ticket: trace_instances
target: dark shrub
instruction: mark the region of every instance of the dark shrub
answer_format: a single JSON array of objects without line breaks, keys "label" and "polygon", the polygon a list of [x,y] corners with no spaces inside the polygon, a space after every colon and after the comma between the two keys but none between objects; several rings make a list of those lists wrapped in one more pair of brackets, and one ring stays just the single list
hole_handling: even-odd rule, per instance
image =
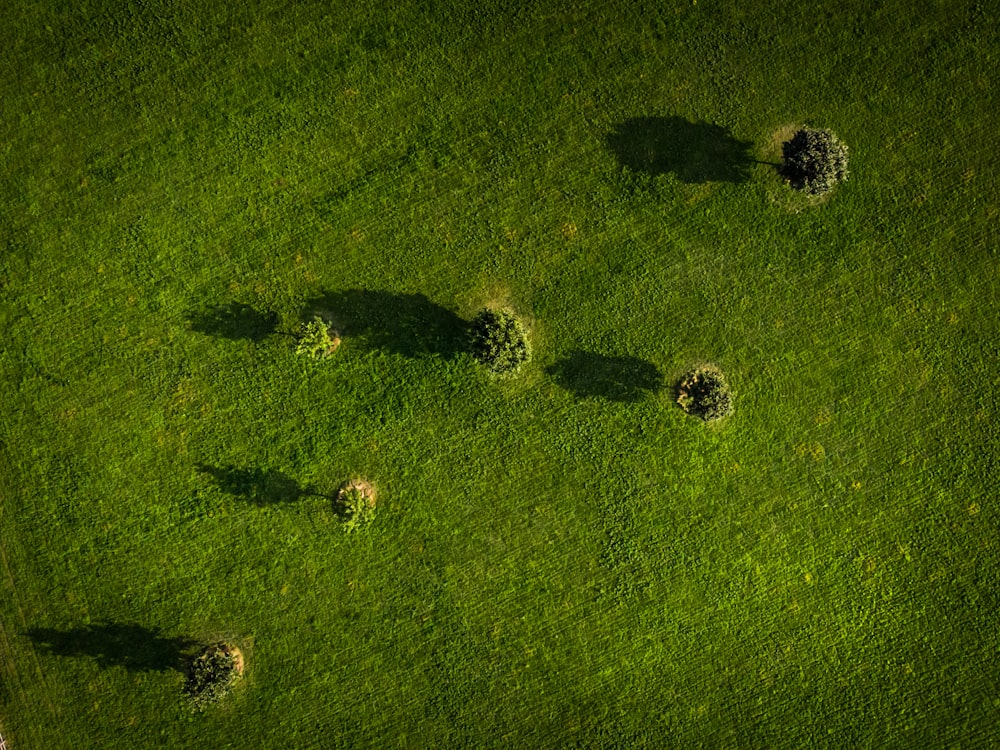
[{"label": "dark shrub", "polygon": [[848,147],[829,129],[815,129],[807,127],[800,130],[788,141],[783,144],[783,158],[782,173],[794,189],[802,190],[812,195],[820,195],[833,189],[838,182],[848,180]]},{"label": "dark shrub", "polygon": [[201,708],[217,701],[229,691],[233,684],[242,674],[244,665],[242,654],[238,648],[225,643],[218,643],[207,647],[198,655],[193,658],[189,666],[185,691],[192,699],[197,707]]},{"label": "dark shrub", "polygon": [[521,365],[530,359],[530,348],[526,331],[522,323],[509,311],[484,309],[472,321],[470,329],[470,345],[473,356],[481,363],[497,374],[506,374],[515,372]]},{"label": "dark shrub", "polygon": [[682,378],[677,387],[677,403],[688,413],[707,421],[715,420],[732,413],[732,395],[723,374],[713,367],[701,367],[690,372]]}]

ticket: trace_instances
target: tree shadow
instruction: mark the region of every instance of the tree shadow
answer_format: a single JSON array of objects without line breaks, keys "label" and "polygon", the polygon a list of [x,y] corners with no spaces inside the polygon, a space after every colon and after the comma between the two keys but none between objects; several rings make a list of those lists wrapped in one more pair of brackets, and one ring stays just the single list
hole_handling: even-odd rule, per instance
[{"label": "tree shadow", "polygon": [[629,356],[612,356],[576,350],[545,370],[556,383],[579,398],[599,398],[621,402],[633,402],[641,400],[645,395],[658,391],[663,385],[663,375],[655,365],[647,361]]},{"label": "tree shadow", "polygon": [[715,124],[688,121],[680,117],[644,117],[632,118],[620,124],[607,137],[607,145],[623,165],[636,172],[652,175],[672,173],[683,183],[725,182],[738,183],[748,180],[750,167],[757,162],[750,154],[752,143],[734,138],[728,129]]},{"label": "tree shadow", "polygon": [[450,359],[467,350],[468,323],[450,310],[429,300],[425,295],[396,293],[387,291],[353,289],[340,291],[329,291],[310,301],[305,312],[307,320],[316,314],[329,321],[343,338],[361,338],[367,346],[408,357],[437,356]]},{"label": "tree shadow", "polygon": [[210,476],[220,490],[249,502],[260,506],[293,502],[303,497],[320,495],[314,488],[301,486],[297,481],[280,471],[251,468],[225,467],[216,467],[200,464],[196,468],[199,472]]},{"label": "tree shadow", "polygon": [[101,623],[65,630],[46,628],[31,628],[23,634],[33,641],[35,648],[47,654],[71,657],[85,656],[93,658],[101,669],[122,665],[129,672],[178,670],[183,671],[191,649],[197,645],[196,641],[183,637],[161,637],[159,628],[148,628],[134,624]]},{"label": "tree shadow", "polygon": [[191,329],[207,335],[235,340],[242,339],[257,342],[275,332],[278,322],[278,315],[272,311],[260,311],[245,303],[229,303],[189,313],[188,317]]}]

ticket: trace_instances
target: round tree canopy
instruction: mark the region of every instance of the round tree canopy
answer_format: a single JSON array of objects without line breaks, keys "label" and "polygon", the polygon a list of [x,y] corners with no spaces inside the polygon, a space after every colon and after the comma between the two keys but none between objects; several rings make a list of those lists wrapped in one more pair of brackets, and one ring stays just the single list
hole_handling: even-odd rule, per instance
[{"label": "round tree canopy", "polygon": [[483,309],[472,322],[470,329],[470,345],[473,356],[481,363],[497,374],[507,374],[515,372],[519,367],[530,359],[530,347],[524,326],[512,312],[505,310]]},{"label": "round tree canopy", "polygon": [[800,130],[788,141],[782,145],[783,157],[782,173],[793,188],[804,191],[812,196],[826,193],[833,189],[838,182],[846,181],[848,177],[848,147],[829,129],[816,129],[807,127]]}]

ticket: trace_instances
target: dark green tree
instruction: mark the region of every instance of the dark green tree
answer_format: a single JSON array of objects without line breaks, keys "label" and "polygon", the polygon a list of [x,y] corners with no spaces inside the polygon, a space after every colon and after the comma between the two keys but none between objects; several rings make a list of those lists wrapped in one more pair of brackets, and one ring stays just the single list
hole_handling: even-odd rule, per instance
[{"label": "dark green tree", "polygon": [[227,694],[238,678],[242,675],[244,664],[242,653],[234,646],[224,643],[218,643],[209,646],[191,660],[188,671],[185,691],[192,700],[197,708],[202,708],[217,701]]},{"label": "dark green tree", "polygon": [[707,421],[715,420],[731,414],[733,408],[731,391],[722,372],[711,366],[704,366],[687,373],[677,385],[677,402],[687,413]]},{"label": "dark green tree", "polygon": [[512,374],[530,359],[531,352],[526,329],[517,317],[511,311],[503,310],[482,309],[473,320],[470,327],[470,348],[475,359],[497,374]]},{"label": "dark green tree", "polygon": [[791,139],[783,144],[783,162],[781,171],[792,187],[812,195],[819,195],[829,192],[839,183],[848,179],[848,148],[831,130],[806,127],[796,132]]}]

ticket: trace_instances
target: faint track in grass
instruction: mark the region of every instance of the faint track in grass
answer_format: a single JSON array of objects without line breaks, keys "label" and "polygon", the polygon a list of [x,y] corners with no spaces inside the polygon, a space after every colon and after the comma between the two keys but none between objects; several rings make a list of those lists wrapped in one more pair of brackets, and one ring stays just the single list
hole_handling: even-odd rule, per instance
[{"label": "faint track in grass", "polygon": [[[4,619],[4,613],[0,612],[0,686],[10,691],[11,696],[18,706],[27,707],[30,703],[21,675],[25,673],[24,668],[19,672],[12,647],[8,624]],[[0,541],[0,560],[3,570],[2,588],[6,591],[5,600],[13,603],[16,608],[18,621],[14,632],[26,630],[28,626],[27,618],[18,598],[15,578],[11,570],[4,544]],[[32,651],[26,658],[32,662],[28,669],[33,670],[42,686],[43,704],[34,703],[37,708],[46,712],[47,716],[38,718],[31,723],[36,726],[54,722],[59,712],[51,697],[50,692],[37,657]],[[39,738],[25,734],[23,747],[41,746],[34,741]],[[0,715],[0,750],[6,750],[6,741],[3,737],[3,717]]]}]

